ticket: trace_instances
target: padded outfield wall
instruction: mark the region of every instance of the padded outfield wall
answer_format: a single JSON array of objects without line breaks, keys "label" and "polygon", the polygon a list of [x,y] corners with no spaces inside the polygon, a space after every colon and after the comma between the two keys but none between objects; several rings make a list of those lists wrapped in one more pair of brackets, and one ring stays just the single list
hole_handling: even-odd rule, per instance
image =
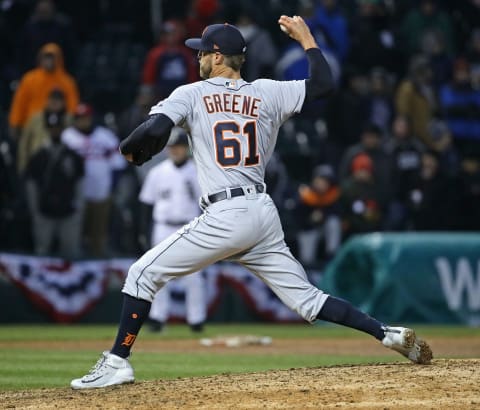
[{"label": "padded outfield wall", "polygon": [[355,237],[346,242],[328,267],[320,283],[321,287],[329,293],[349,300],[373,316],[388,323],[457,323],[480,326],[480,234],[468,233],[438,233],[367,234]]}]

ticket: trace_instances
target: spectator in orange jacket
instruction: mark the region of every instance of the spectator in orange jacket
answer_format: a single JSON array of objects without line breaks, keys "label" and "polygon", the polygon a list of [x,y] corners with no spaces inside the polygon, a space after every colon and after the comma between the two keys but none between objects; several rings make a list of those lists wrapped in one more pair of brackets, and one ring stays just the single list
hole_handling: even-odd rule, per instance
[{"label": "spectator in orange jacket", "polygon": [[9,116],[9,123],[11,130],[11,134],[14,138],[18,138],[22,129],[33,115],[43,110],[47,103],[48,97],[53,89],[59,89],[65,94],[67,112],[73,113],[79,101],[79,95],[76,83],[72,76],[67,73],[64,68],[63,55],[62,51],[59,46],[54,43],[48,43],[40,49],[38,60],[38,67],[29,71],[22,77],[19,85],[14,95]]}]

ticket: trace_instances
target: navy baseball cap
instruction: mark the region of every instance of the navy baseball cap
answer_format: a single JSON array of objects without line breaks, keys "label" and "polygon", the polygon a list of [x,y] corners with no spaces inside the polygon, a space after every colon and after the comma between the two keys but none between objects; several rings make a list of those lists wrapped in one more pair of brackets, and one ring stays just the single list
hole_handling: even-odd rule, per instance
[{"label": "navy baseball cap", "polygon": [[245,40],[236,26],[227,23],[222,24],[215,24],[207,26],[204,30],[201,38],[192,38],[185,41],[186,46],[193,49],[201,51],[218,52],[225,55],[237,55],[245,53],[246,49],[246,44]]}]

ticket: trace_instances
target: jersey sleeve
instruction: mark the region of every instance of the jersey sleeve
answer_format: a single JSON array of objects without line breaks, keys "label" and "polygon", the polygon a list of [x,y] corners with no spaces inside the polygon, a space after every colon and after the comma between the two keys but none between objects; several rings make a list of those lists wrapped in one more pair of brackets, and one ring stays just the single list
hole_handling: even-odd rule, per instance
[{"label": "jersey sleeve", "polygon": [[158,114],[162,113],[167,116],[173,121],[175,125],[181,125],[192,111],[191,107],[193,100],[192,95],[193,89],[188,84],[177,88],[171,93],[169,97],[161,101],[150,109],[149,115]]},{"label": "jersey sleeve", "polygon": [[272,108],[279,121],[282,123],[295,113],[299,113],[301,111],[305,98],[306,91],[305,84],[305,80],[282,81],[266,80],[256,80],[262,82],[262,87],[271,100]]}]

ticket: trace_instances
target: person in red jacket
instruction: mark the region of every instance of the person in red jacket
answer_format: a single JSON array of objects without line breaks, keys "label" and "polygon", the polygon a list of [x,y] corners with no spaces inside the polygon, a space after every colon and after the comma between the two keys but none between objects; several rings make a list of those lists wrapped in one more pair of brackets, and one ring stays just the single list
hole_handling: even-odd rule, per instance
[{"label": "person in red jacket", "polygon": [[162,99],[167,98],[174,89],[181,85],[190,83],[198,80],[198,66],[194,54],[183,43],[185,35],[185,29],[183,23],[177,20],[168,20],[162,25],[159,44],[149,51],[144,65],[142,83],[151,86],[154,90],[157,98]]}]

